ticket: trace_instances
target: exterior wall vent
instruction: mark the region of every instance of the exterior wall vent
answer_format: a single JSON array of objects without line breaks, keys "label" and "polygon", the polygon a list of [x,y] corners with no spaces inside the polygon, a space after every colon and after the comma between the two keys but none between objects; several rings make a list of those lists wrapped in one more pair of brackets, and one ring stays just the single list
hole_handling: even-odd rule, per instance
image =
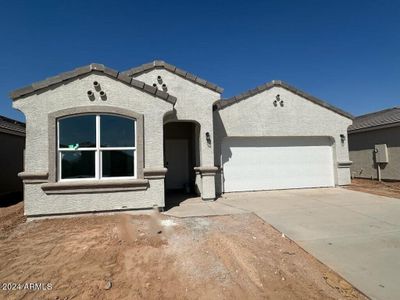
[{"label": "exterior wall vent", "polygon": [[98,81],[94,81],[93,84],[93,85],[96,90],[96,91],[100,91],[101,90],[100,83]]}]

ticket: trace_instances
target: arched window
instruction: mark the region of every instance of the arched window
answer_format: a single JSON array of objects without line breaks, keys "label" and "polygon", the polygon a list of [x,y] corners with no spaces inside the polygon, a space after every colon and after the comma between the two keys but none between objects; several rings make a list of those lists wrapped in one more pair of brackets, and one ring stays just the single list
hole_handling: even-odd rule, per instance
[{"label": "arched window", "polygon": [[137,174],[136,167],[136,120],[131,118],[108,114],[85,114],[65,117],[58,119],[57,133],[58,141],[57,145],[58,175],[58,180],[91,179],[130,178],[136,178]]}]

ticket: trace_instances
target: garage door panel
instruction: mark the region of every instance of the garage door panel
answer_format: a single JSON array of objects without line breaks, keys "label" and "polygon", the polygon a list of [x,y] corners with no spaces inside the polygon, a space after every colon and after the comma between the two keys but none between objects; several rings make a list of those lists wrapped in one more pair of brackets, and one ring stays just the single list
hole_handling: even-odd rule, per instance
[{"label": "garage door panel", "polygon": [[224,140],[222,148],[222,158],[224,182],[224,192],[237,191],[297,188],[334,186],[332,149],[330,139],[326,138],[291,138],[283,137],[281,138],[229,138]]}]

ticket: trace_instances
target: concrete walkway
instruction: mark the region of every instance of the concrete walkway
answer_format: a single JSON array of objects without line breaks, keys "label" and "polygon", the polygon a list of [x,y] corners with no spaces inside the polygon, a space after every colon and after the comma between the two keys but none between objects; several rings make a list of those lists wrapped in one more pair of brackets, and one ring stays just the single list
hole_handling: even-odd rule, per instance
[{"label": "concrete walkway", "polygon": [[170,216],[179,217],[201,217],[210,216],[227,215],[243,213],[248,213],[249,211],[240,208],[227,205],[221,201],[205,201],[198,197],[194,197],[183,200],[179,205],[171,208],[163,213]]},{"label": "concrete walkway", "polygon": [[324,189],[310,189],[226,194],[215,202],[203,202],[191,199],[165,213],[179,217],[192,216],[217,215],[248,212],[253,212],[293,240],[318,259],[340,274],[360,290],[373,299],[400,299],[400,199],[390,198],[338,188],[328,188]]}]

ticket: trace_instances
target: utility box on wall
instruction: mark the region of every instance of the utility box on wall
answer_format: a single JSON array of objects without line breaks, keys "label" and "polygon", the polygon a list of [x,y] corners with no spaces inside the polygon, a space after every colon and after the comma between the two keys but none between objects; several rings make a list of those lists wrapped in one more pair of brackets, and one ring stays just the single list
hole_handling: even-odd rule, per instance
[{"label": "utility box on wall", "polygon": [[385,144],[378,144],[376,145],[375,146],[375,151],[374,149],[376,163],[388,163],[388,154],[387,145]]}]

